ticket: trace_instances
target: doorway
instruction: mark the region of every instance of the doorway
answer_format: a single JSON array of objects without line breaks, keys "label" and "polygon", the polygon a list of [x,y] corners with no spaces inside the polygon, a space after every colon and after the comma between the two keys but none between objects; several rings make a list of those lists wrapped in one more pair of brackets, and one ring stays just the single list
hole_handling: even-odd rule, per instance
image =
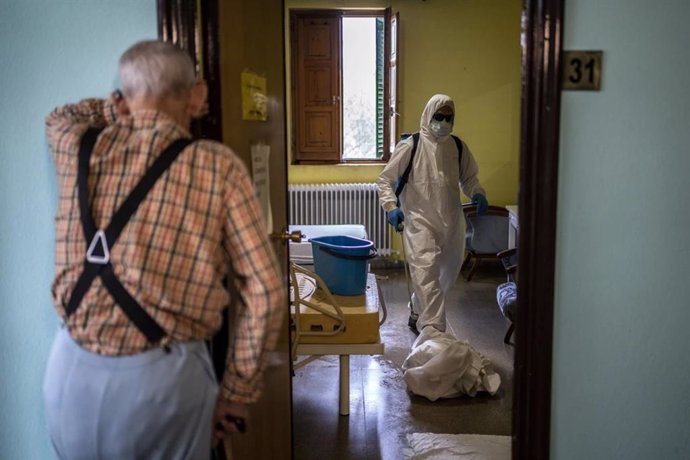
[{"label": "doorway", "polygon": [[[369,88],[378,88],[376,77],[391,75],[384,63],[394,61],[392,48],[400,62],[397,82],[381,78],[381,96],[397,87],[398,115],[400,133],[391,128],[393,148],[402,132],[419,131],[419,117],[429,97],[436,92],[452,94],[458,113],[454,133],[464,139],[480,165],[482,182],[492,204],[516,204],[518,179],[520,72],[520,0],[504,0],[482,5],[465,2],[391,2],[392,14],[384,10],[344,10],[339,2],[320,2],[318,9],[301,9],[299,0],[286,0],[286,15],[290,26],[287,38],[288,85],[293,117],[288,123],[292,148],[289,168],[290,198],[293,202],[289,223],[298,229],[304,224],[364,224],[368,238],[375,241],[378,249],[398,252],[394,263],[372,265],[388,314],[379,331],[386,350],[382,356],[351,356],[351,384],[350,418],[338,418],[332,407],[338,373],[336,356],[328,356],[297,370],[293,382],[295,448],[296,458],[316,458],[321,453],[316,438],[342,453],[344,445],[349,445],[348,454],[358,458],[400,458],[408,436],[418,437],[417,433],[479,433],[500,436],[507,444],[511,435],[514,346],[502,343],[508,325],[496,306],[496,286],[507,279],[499,266],[488,263],[470,283],[458,280],[450,293],[446,312],[448,333],[467,341],[490,361],[502,381],[497,394],[430,402],[422,397],[408,394],[401,368],[416,337],[407,326],[408,284],[401,264],[402,246],[394,233],[390,247],[377,231],[383,227],[387,237],[390,227],[382,214],[375,222],[365,212],[373,208],[379,210],[376,191],[363,199],[376,202],[358,214],[360,198],[342,206],[349,190],[357,190],[357,182],[374,183],[383,164],[366,164],[364,159],[377,158],[375,146],[382,145],[385,153],[386,125],[372,129],[390,118],[383,112],[380,118],[362,116],[362,124],[372,130],[361,129],[354,154],[347,149],[346,115],[359,112],[346,104],[350,65],[354,64],[358,73],[370,78]],[[342,116],[342,132],[324,138],[306,131],[309,121],[319,116],[328,121],[323,124],[338,127],[338,119],[331,123],[333,112]],[[336,200],[333,207],[353,210],[347,215],[323,212],[301,213],[294,209],[313,209],[326,200]],[[368,21],[370,28],[350,43],[348,20]],[[357,61],[348,60],[348,47],[354,43],[357,48]],[[386,24],[395,17],[395,26],[376,28],[376,20]],[[325,142],[330,149],[309,145],[316,140]],[[311,396],[320,389],[326,393],[317,401]],[[299,191],[310,187],[312,195],[303,196]],[[316,75],[321,84],[309,86]],[[338,162],[337,167],[316,163]],[[333,139],[342,141],[342,153]],[[361,161],[351,165],[353,156]]]},{"label": "doorway", "polygon": [[[558,162],[558,135],[560,100],[559,74],[562,30],[563,0],[525,0],[522,18],[522,108],[520,146],[520,248],[519,312],[516,321],[515,376],[515,395],[513,403],[513,458],[548,458],[549,450],[551,375],[551,354],[553,323],[553,276],[555,237],[556,193]],[[221,119],[219,86],[213,86],[219,82],[219,37],[218,6],[216,1],[202,2],[198,14],[195,0],[158,0],[160,37],[173,40],[190,50],[206,73],[205,77],[211,84],[211,115],[201,130],[213,133],[212,125]],[[217,131],[209,137],[220,139]],[[236,21],[243,21],[241,13]]]}]

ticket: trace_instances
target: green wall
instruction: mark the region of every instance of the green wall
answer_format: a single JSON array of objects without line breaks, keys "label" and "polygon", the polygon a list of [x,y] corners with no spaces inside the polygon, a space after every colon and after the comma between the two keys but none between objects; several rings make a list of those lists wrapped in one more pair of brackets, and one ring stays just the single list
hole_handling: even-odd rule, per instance
[{"label": "green wall", "polygon": [[0,5],[0,62],[4,63],[0,81],[0,217],[0,412],[0,459],[52,459],[43,413],[41,386],[47,355],[58,324],[50,296],[53,268],[54,237],[53,222],[57,199],[55,172],[45,140],[44,117],[55,106],[89,96],[106,96],[114,88],[118,56],[135,40],[156,37],[156,2],[152,0],[103,0],[99,1],[1,0]]},{"label": "green wall", "polygon": [[[448,93],[456,102],[456,119],[455,132],[466,140],[480,164],[480,179],[487,190],[489,200],[494,204],[503,205],[517,203],[519,144],[520,91],[520,19],[522,4],[521,0],[497,0],[489,2],[480,0],[436,0],[424,2],[417,0],[372,1],[302,0],[286,0],[286,33],[289,33],[289,8],[383,8],[389,6],[400,14],[399,38],[400,42],[399,96],[400,132],[418,131],[421,113],[429,97],[436,93]],[[312,166],[290,165],[288,173],[289,183],[347,182],[373,182],[382,169],[381,165],[346,165]],[[289,49],[287,49],[287,63],[289,72]]]}]

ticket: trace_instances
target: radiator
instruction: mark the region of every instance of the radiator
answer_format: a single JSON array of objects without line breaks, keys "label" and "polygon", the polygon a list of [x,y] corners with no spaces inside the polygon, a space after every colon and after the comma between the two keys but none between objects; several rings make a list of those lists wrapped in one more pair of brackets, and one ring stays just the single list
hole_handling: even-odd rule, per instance
[{"label": "radiator", "polygon": [[376,185],[372,183],[345,183],[341,184],[293,184],[288,186],[289,202],[289,224],[294,226],[303,225],[327,225],[360,224],[365,226],[369,240],[373,241],[380,255],[386,256],[391,254],[391,240],[385,214],[379,205]]}]

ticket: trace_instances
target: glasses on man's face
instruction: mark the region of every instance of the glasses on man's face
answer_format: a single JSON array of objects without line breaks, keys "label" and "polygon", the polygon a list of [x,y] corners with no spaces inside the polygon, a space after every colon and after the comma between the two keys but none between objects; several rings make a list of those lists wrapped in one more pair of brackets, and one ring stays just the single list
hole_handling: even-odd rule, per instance
[{"label": "glasses on man's face", "polygon": [[448,122],[452,123],[454,119],[454,115],[452,114],[443,114],[437,113],[432,116],[433,120],[440,122],[444,120]]}]

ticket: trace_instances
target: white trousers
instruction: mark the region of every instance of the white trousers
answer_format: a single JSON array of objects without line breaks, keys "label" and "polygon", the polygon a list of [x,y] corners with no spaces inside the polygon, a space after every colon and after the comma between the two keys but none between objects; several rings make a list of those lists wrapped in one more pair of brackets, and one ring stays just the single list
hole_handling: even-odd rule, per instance
[{"label": "white trousers", "polygon": [[416,326],[420,332],[425,326],[431,326],[444,333],[446,329],[446,317],[447,295],[450,289],[455,283],[459,274],[464,255],[464,225],[461,224],[450,230],[450,234],[441,239],[437,232],[424,225],[414,225],[406,226],[403,234],[406,256],[409,268],[413,291],[411,302],[412,310],[419,315]]}]

